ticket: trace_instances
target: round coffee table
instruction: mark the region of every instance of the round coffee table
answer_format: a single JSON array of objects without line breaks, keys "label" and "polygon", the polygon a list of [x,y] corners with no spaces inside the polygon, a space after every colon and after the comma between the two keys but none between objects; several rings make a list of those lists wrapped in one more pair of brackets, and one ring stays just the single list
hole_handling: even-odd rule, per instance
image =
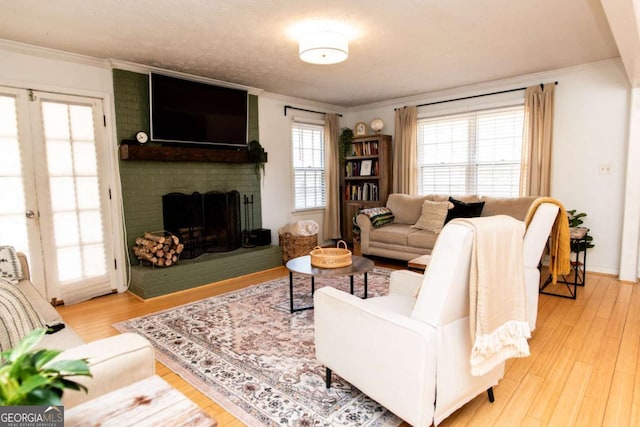
[{"label": "round coffee table", "polygon": [[359,274],[363,274],[364,278],[364,294],[363,299],[367,298],[368,287],[367,274],[375,265],[372,260],[359,256],[352,256],[352,264],[348,266],[339,268],[325,268],[315,267],[311,265],[311,259],[310,255],[306,255],[289,260],[286,264],[286,267],[289,271],[290,303],[290,309],[291,313],[304,310],[313,309],[313,306],[294,308],[293,293],[293,274],[296,273],[311,277],[311,290],[312,296],[315,291],[315,277],[325,277],[350,276],[350,293],[354,294],[354,275]]}]

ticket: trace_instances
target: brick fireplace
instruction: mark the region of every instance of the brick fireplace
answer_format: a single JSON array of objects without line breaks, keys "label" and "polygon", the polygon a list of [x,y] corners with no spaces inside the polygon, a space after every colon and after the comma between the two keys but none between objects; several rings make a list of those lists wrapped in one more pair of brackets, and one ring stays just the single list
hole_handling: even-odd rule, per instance
[{"label": "brick fireplace", "polygon": [[[122,193],[123,212],[129,253],[137,237],[147,232],[164,230],[162,196],[172,193],[191,194],[195,192],[203,194],[212,191],[227,193],[235,191],[255,200],[254,208],[248,221],[240,214],[240,224],[251,223],[257,228],[262,227],[261,218],[262,203],[259,178],[253,163],[239,163],[191,161],[120,160],[119,165]],[[231,251],[207,253],[192,259],[181,258],[177,265],[166,268],[153,268],[139,265],[138,261],[133,255],[130,260],[131,279],[130,290],[143,298],[156,296],[274,267],[281,265],[281,252],[279,246],[264,246],[250,249],[240,248]],[[114,96],[118,137],[119,141],[131,139],[135,132],[149,129],[148,75],[120,70],[114,70]],[[259,140],[257,132],[257,96],[249,96],[249,139]]]},{"label": "brick fireplace", "polygon": [[179,237],[184,246],[181,258],[186,259],[196,258],[204,253],[232,251],[241,247],[242,241],[240,201],[239,191],[233,190],[228,192],[210,191],[203,194],[196,192],[191,194],[177,193],[170,193],[162,196],[164,229]]}]

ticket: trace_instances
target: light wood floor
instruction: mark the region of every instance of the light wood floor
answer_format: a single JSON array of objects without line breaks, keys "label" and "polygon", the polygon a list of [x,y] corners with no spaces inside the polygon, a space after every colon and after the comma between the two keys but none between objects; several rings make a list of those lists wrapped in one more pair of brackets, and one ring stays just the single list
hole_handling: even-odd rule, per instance
[{"label": "light wood floor", "polygon": [[[508,361],[505,376],[495,389],[495,403],[489,404],[485,393],[470,402],[443,422],[443,426],[640,426],[640,286],[621,283],[613,278],[589,273],[585,288],[579,288],[576,301],[541,294],[537,329],[530,341],[531,357]],[[75,305],[58,308],[64,319],[87,341],[118,334],[110,325],[116,322],[219,294],[286,275],[286,270],[282,267],[145,301],[141,300],[129,293],[111,295]],[[220,427],[244,425],[234,417],[161,364],[157,362],[157,373],[218,420]],[[376,262],[378,265],[395,266],[384,263]]]}]

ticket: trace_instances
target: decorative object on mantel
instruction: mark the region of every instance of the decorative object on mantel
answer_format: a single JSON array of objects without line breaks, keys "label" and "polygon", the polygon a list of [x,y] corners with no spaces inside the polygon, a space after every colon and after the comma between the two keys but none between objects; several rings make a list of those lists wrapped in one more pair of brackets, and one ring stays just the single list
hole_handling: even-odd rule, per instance
[{"label": "decorative object on mantel", "polygon": [[138,131],[137,133],[136,131],[135,137],[136,141],[140,144],[145,144],[149,141],[149,137],[147,133],[144,131]]},{"label": "decorative object on mantel", "polygon": [[62,405],[61,399],[65,389],[80,390],[87,392],[87,388],[82,384],[71,379],[80,376],[92,376],[86,359],[70,360],[60,360],[54,359],[62,352],[58,350],[36,349],[37,345],[45,334],[47,329],[41,328],[34,330],[23,338],[14,348],[1,353],[0,366],[0,406],[35,405],[58,406]]},{"label": "decorative object on mantel", "polygon": [[267,156],[265,150],[257,140],[253,140],[248,143],[249,158],[250,162],[255,163],[255,167],[256,175],[259,181],[265,176],[265,164],[267,160]]},{"label": "decorative object on mantel", "polygon": [[143,263],[147,263],[152,266],[164,267],[168,267],[177,263],[180,255],[184,248],[184,244],[180,243],[179,238],[171,233],[166,231],[158,231],[156,232],[145,232],[143,236],[135,239],[136,245],[133,246],[133,251],[137,258]]},{"label": "decorative object on mantel", "polygon": [[375,132],[378,133],[383,129],[384,125],[384,124],[383,120],[379,118],[375,118],[370,124],[371,129]]}]

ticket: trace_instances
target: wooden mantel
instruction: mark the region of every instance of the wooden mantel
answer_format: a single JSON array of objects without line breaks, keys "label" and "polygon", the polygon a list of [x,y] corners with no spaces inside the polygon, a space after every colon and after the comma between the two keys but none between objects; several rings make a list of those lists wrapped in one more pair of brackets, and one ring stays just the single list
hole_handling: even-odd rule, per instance
[{"label": "wooden mantel", "polygon": [[250,163],[249,154],[248,150],[244,149],[227,149],[211,148],[189,147],[178,147],[154,145],[148,145],[144,146],[124,143],[119,146],[119,155],[121,160],[144,160],[167,161],[219,162],[230,163]]}]

